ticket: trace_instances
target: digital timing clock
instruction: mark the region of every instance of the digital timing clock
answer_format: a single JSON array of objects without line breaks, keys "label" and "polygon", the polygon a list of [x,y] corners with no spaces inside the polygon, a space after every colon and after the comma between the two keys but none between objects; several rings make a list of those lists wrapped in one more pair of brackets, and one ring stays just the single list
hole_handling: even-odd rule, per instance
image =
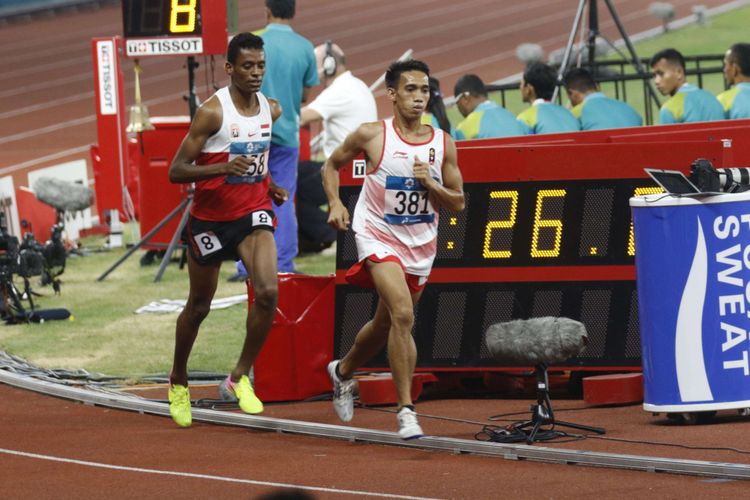
[{"label": "digital timing clock", "polygon": [[182,55],[220,54],[225,53],[227,42],[227,21],[226,0],[122,0],[123,20],[123,31],[126,42],[126,56],[131,57]]},{"label": "digital timing clock", "polygon": [[[721,142],[693,141],[688,142],[617,144],[580,144],[468,147],[471,143],[462,143],[457,158],[463,176],[467,207],[460,213],[440,211],[437,257],[416,312],[414,335],[418,348],[418,369],[462,369],[474,367],[497,367],[484,344],[484,331],[493,323],[520,318],[560,315],[584,322],[588,333],[588,344],[581,356],[568,360],[566,366],[578,369],[640,367],[640,336],[634,262],[635,249],[629,202],[632,196],[662,192],[644,172],[643,167],[678,169],[687,172],[695,158],[708,158],[716,165],[721,163]],[[334,341],[334,357],[345,355],[359,329],[372,317],[377,303],[376,295],[370,290],[346,284],[343,273],[358,259],[352,231],[340,234],[337,247],[336,314]],[[359,194],[361,180],[341,170],[341,200],[352,212]],[[367,366],[376,368],[388,366],[384,354]],[[419,202],[411,208],[419,210]]]}]

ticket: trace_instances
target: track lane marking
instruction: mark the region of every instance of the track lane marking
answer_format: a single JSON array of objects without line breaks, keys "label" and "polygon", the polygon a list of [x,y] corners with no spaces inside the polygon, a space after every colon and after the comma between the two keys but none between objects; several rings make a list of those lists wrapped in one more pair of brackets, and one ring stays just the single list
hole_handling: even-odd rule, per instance
[{"label": "track lane marking", "polygon": [[321,487],[300,485],[296,484],[254,480],[196,473],[182,472],[115,465],[40,454],[0,448],[0,452],[9,455],[84,466],[122,471],[193,478],[244,484],[282,488],[292,488],[318,492],[335,493],[359,496],[366,496],[412,500],[440,500],[429,497],[421,497],[364,491]]}]

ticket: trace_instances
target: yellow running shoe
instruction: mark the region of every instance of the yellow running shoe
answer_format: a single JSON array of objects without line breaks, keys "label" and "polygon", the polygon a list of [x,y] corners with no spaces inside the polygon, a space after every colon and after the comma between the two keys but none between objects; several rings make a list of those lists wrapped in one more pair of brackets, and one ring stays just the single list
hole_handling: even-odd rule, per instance
[{"label": "yellow running shoe", "polygon": [[191,402],[188,387],[186,386],[174,384],[176,385],[170,385],[168,395],[170,410],[170,414],[176,424],[182,427],[190,427],[192,422],[191,407]]},{"label": "yellow running shoe", "polygon": [[230,375],[220,386],[220,391],[224,399],[231,399],[226,396],[233,395],[238,399],[241,410],[246,413],[251,414],[257,414],[263,412],[263,404],[255,394],[254,390],[247,375],[243,375],[238,382],[233,382]]}]

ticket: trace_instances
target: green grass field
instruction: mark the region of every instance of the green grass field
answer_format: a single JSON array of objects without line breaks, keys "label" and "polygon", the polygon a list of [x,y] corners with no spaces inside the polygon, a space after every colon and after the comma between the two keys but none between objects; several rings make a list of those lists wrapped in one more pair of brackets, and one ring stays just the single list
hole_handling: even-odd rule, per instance
[{"label": "green grass field", "polygon": [[[102,247],[103,239],[91,238],[83,242],[85,250],[92,251],[88,256],[70,258],[63,276],[62,294],[54,297],[50,288],[40,288],[34,280],[34,290],[45,295],[36,300],[40,308],[68,308],[75,317],[69,321],[50,321],[43,324],[0,326],[0,349],[27,359],[30,363],[49,368],[83,368],[90,371],[132,379],[145,375],[167,373],[171,364],[176,313],[137,315],[133,311],[150,302],[162,299],[184,299],[187,295],[188,283],[186,270],[179,270],[177,264],[170,264],[161,282],[153,283],[158,266],[141,267],[139,263],[141,252],[135,253],[101,283],[95,279],[115,262],[125,250],[95,251]],[[709,27],[693,26],[640,43],[636,47],[639,55],[645,58],[661,48],[674,46],[688,55],[722,53],[734,42],[748,39],[747,25],[750,20],[750,6],[713,18]],[[244,336],[245,305],[237,305],[226,309],[213,311],[204,323],[190,359],[190,369],[225,373],[233,366]],[[333,256],[315,255],[298,259],[297,266],[304,274],[333,274],[335,265]],[[245,293],[244,283],[231,283],[226,280],[235,271],[232,263],[224,263],[217,298]],[[516,114],[524,108],[517,95],[509,94],[508,108]],[[719,74],[707,87],[715,93],[724,86]],[[458,111],[454,108],[448,111],[454,124],[459,121]],[[636,89],[631,92],[634,106],[640,90]]]},{"label": "green grass field", "polygon": [[[100,283],[95,280],[125,253],[124,248],[110,251],[94,251],[83,257],[70,256],[64,273],[61,294],[54,296],[51,287],[40,287],[37,279],[32,279],[32,290],[44,295],[35,300],[37,308],[67,308],[73,315],[73,320],[49,321],[42,324],[0,325],[0,349],[19,356],[36,365],[51,368],[79,368],[125,378],[136,378],[144,375],[166,373],[171,364],[176,313],[154,314],[134,314],[135,309],[161,299],[186,299],[188,289],[187,268],[180,270],[177,262],[170,263],[160,282],[153,282],[159,265],[142,267],[139,262],[142,251],[136,252]],[[241,304],[225,309],[212,311],[203,325],[190,360],[190,369],[225,373],[232,367],[243,341],[246,305]],[[335,264],[333,256],[313,255],[297,259],[298,269],[307,274],[323,275],[333,273]],[[234,272],[234,263],[224,262],[216,298],[246,293],[245,283],[232,283],[227,280]],[[101,238],[83,240],[84,251],[99,250],[104,242]],[[16,279],[17,287],[22,288],[20,280]]]}]

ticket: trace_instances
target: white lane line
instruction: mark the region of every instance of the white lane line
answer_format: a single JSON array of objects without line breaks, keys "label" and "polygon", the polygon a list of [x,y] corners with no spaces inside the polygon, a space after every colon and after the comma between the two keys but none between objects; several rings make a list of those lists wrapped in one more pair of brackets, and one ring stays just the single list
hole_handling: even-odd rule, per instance
[{"label": "white lane line", "polygon": [[84,152],[84,151],[88,152],[90,145],[85,145],[64,150],[31,160],[5,167],[0,167],[0,175],[6,175],[15,171],[34,166],[42,166],[43,163]]},{"label": "white lane line", "polygon": [[[67,128],[77,126],[96,121],[96,115],[91,115],[61,122],[37,129],[22,132],[2,137],[0,137],[0,144],[18,141],[45,134]],[[171,94],[160,97],[143,101],[143,104],[149,106],[161,104],[167,102],[171,102],[183,95],[182,93],[179,94]],[[198,91],[202,91],[206,89],[199,88]]]},{"label": "white lane line", "polygon": [[11,118],[17,116],[21,116],[30,113],[42,110],[47,110],[52,107],[56,106],[60,106],[71,103],[81,101],[85,99],[93,99],[94,95],[94,90],[84,92],[67,96],[63,98],[57,98],[53,100],[41,102],[38,102],[32,105],[17,108],[1,113],[0,114],[0,120]]},{"label": "white lane line", "polygon": [[[93,99],[95,95],[94,90],[90,90],[62,98],[57,98],[50,100],[23,107],[19,107],[0,114],[0,119],[5,119],[41,110],[45,110],[50,107],[57,106],[88,99]],[[185,74],[184,68],[167,72],[160,73],[146,77],[141,77],[140,83],[142,87],[167,80],[171,80],[177,76]],[[124,92],[134,88],[134,81],[128,81],[124,83]],[[199,86],[200,89],[205,90],[206,86]],[[55,86],[55,82],[51,82],[50,86]],[[93,78],[92,75],[85,75],[89,78]],[[176,94],[168,94],[173,97]]]},{"label": "white lane line", "polygon": [[76,82],[82,80],[90,80],[93,78],[92,74],[84,73],[79,73],[63,78],[42,81],[34,84],[26,84],[8,90],[0,91],[0,98],[4,98],[50,88],[57,88],[61,85]]},{"label": "white lane line", "polygon": [[107,469],[161,475],[184,477],[253,485],[281,488],[292,488],[319,492],[390,498],[413,500],[438,500],[427,497],[420,497],[364,491],[308,486],[286,483],[281,483],[203,474],[124,466],[52,456],[0,448],[0,453],[37,459]]},{"label": "white lane line", "polygon": [[[34,60],[38,57],[40,53],[48,54],[47,50],[50,44],[49,39],[43,37],[31,40],[25,37],[16,42],[4,42],[0,51],[0,58],[4,59],[7,54],[15,54],[20,51],[25,54],[25,61]],[[123,25],[120,21],[119,23],[103,25],[99,24],[90,29],[79,29],[71,32],[67,32],[60,34],[55,34],[54,43],[59,44],[67,40],[72,38],[75,43],[82,39],[86,40],[95,37],[104,37],[121,33]],[[57,19],[55,22],[64,22],[64,20]],[[39,53],[33,52],[38,49]],[[98,21],[94,18],[94,22]]]},{"label": "white lane line", "polygon": [[[80,56],[70,57],[66,59],[56,59],[55,62],[29,66],[25,65],[17,70],[7,71],[3,72],[0,76],[0,80],[8,80],[13,78],[27,76],[57,68],[79,65],[91,64],[92,56],[89,50],[85,56]],[[49,76],[46,74],[45,78]]]},{"label": "white lane line", "polygon": [[37,137],[47,133],[95,121],[97,116],[95,115],[88,116],[62,122],[47,126],[10,135],[2,137],[0,137],[0,144],[4,144],[33,137]]}]

